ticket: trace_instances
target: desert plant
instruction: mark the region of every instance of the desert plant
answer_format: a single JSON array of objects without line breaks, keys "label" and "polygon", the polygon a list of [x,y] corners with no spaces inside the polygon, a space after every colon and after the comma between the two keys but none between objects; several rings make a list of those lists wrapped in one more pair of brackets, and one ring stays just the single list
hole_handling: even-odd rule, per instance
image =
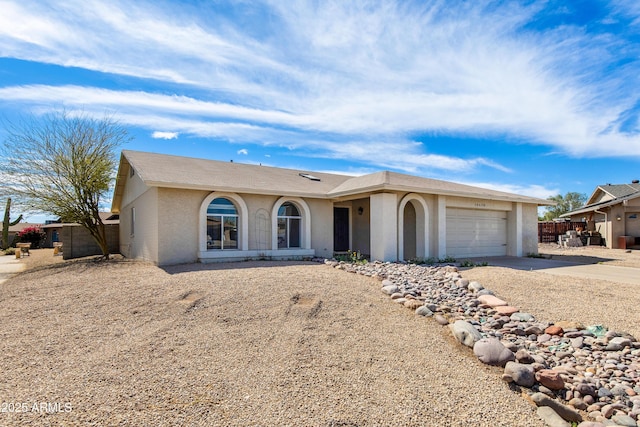
[{"label": "desert plant", "polygon": [[31,248],[39,248],[42,241],[45,239],[46,235],[38,226],[31,226],[25,228],[16,234],[22,243],[31,243]]},{"label": "desert plant", "polygon": [[8,240],[8,235],[9,227],[16,225],[22,220],[23,216],[21,214],[15,221],[10,221],[10,216],[11,198],[8,198],[7,201],[4,216],[2,232],[2,242],[0,248],[6,249],[10,246],[10,242]]},{"label": "desert plant", "polygon": [[5,255],[15,255],[16,249],[17,248],[10,247],[5,249],[4,248],[3,253]]},{"label": "desert plant", "polygon": [[453,257],[448,255],[443,258],[438,260],[439,263],[444,264],[451,263],[455,263],[458,261]]},{"label": "desert plant", "polygon": [[426,258],[425,258],[418,257],[410,259],[406,261],[411,264],[422,265],[433,265],[437,263],[436,259],[432,257]]},{"label": "desert plant", "polygon": [[476,263],[470,260],[464,260],[460,262],[460,267],[468,267],[472,268],[475,267],[479,267],[488,266],[488,262],[485,261]]},{"label": "desert plant", "polygon": [[546,256],[542,254],[538,253],[527,253],[526,257],[531,258],[546,258]]},{"label": "desert plant", "polygon": [[350,263],[359,264],[365,264],[369,262],[360,252],[361,251],[356,251],[348,250],[346,254],[339,254],[334,257],[337,261],[341,261]]}]

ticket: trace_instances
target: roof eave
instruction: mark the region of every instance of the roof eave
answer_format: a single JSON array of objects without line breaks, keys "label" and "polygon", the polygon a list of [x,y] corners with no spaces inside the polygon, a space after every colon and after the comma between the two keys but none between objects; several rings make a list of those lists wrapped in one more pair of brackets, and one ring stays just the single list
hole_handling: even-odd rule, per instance
[{"label": "roof eave", "polygon": [[274,196],[304,197],[311,198],[326,199],[330,197],[325,193],[309,192],[287,191],[285,195],[282,191],[275,191],[250,188],[246,188],[234,186],[232,187],[219,186],[213,187],[209,185],[197,185],[173,182],[153,181],[145,181],[145,184],[150,187],[166,188],[201,191],[206,191],[210,192],[214,191],[219,192],[225,192],[245,194],[250,194]]},{"label": "roof eave", "polygon": [[[536,204],[539,206],[553,206],[558,203],[552,201],[515,195],[513,196],[508,195],[502,196],[468,192],[442,191],[434,191],[431,189],[425,192],[429,194],[473,198],[477,198],[500,201],[517,202]],[[378,191],[395,191],[417,193],[425,193],[424,188],[419,188],[408,186],[403,186],[382,184],[338,192],[329,192],[328,196],[335,198],[354,196],[360,194],[370,193]]]},{"label": "roof eave", "polygon": [[126,169],[125,164],[130,166],[128,160],[126,159],[124,149],[121,154],[118,169],[114,191],[114,194],[111,207],[111,213],[120,213],[120,206],[122,199],[126,178],[126,174],[124,170]]}]

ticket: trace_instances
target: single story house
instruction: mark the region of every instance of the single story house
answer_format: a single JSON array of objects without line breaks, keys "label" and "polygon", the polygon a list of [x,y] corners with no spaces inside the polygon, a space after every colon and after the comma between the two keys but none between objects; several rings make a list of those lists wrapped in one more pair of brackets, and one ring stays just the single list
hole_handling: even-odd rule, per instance
[{"label": "single story house", "polygon": [[514,256],[537,252],[537,206],[551,204],[545,200],[449,182],[385,171],[358,177],[124,150],[121,155],[111,211],[120,217],[120,252],[127,257],[147,260],[161,265],[261,258],[278,259],[298,259],[310,257],[329,257],[348,250],[358,251],[372,259],[388,261],[451,257],[460,258],[509,255]]},{"label": "single story house", "polygon": [[[7,245],[12,247],[17,240],[17,234],[23,230],[30,227],[42,227],[42,224],[38,223],[21,222],[13,226],[9,226],[8,231],[8,240]],[[1,235],[0,238],[1,241]]]},{"label": "single story house", "polygon": [[584,206],[579,209],[564,214],[560,217],[569,218],[573,221],[581,221],[586,222],[587,231],[598,231],[604,239],[606,247],[615,249],[620,248],[625,249],[631,246],[640,244],[636,239],[640,239],[640,181],[635,180],[628,184],[611,184],[599,185],[593,192]]},{"label": "single story house", "polygon": [[[52,221],[41,227],[46,234],[44,247],[53,247],[55,243],[62,243],[63,259],[70,259],[102,254],[102,251],[89,232],[78,223],[64,223],[59,220],[57,221]],[[117,253],[119,250],[119,221],[118,216],[108,212],[99,212],[100,217],[105,227],[109,249],[111,253]]]}]

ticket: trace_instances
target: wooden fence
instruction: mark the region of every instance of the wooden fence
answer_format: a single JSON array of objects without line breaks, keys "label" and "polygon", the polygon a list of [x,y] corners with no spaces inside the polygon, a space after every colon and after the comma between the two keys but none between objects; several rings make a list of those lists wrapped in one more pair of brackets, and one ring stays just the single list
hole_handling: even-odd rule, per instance
[{"label": "wooden fence", "polygon": [[582,222],[538,222],[538,238],[539,243],[553,243],[558,241],[558,236],[565,234],[568,230],[574,230],[578,227],[586,230],[586,223]]}]

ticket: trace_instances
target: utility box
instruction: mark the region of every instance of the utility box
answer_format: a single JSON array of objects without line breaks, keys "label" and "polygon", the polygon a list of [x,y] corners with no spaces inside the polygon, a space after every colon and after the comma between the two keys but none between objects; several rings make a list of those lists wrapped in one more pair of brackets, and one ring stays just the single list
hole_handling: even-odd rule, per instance
[{"label": "utility box", "polygon": [[635,238],[632,236],[626,236],[622,235],[624,236],[619,236],[618,241],[618,245],[619,249],[625,249],[629,248],[635,244]]}]

